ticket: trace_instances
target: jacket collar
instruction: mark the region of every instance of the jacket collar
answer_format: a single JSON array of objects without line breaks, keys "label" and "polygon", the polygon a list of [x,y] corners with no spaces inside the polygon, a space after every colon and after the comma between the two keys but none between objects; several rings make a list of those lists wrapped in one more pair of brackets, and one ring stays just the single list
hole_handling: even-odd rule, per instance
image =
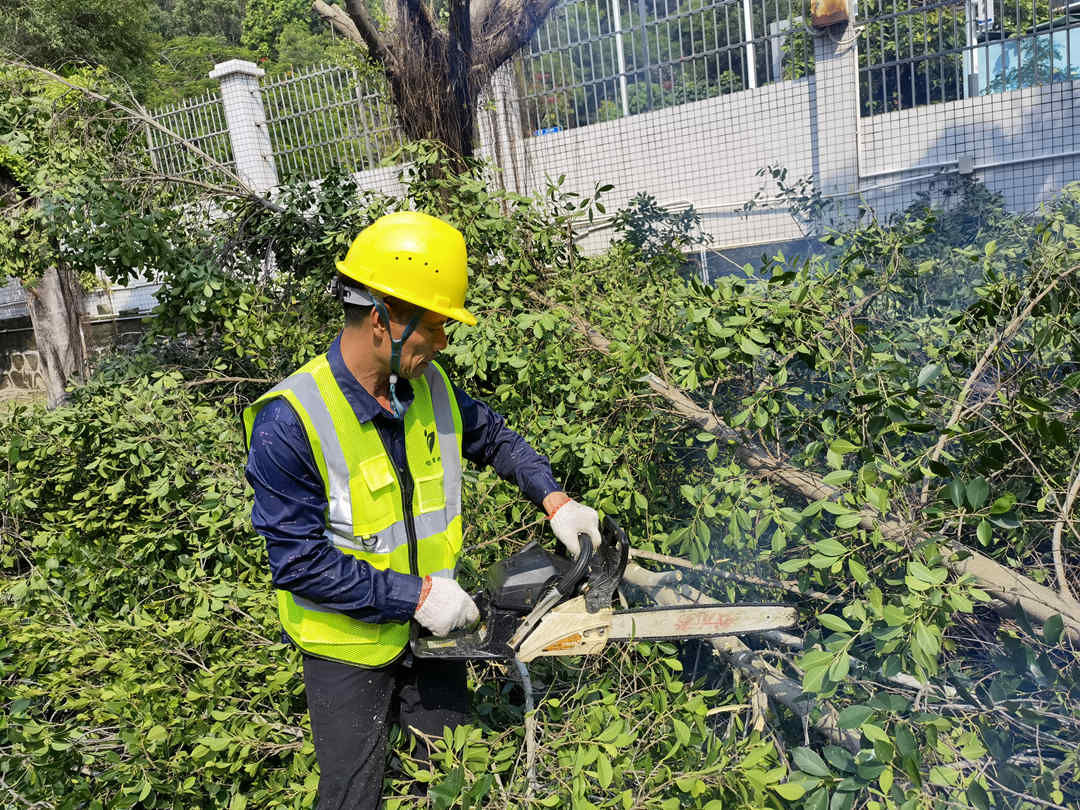
[{"label": "jacket collar", "polygon": [[[384,409],[377,401],[358,381],[349,370],[344,361],[340,346],[341,334],[339,333],[327,350],[328,361],[335,380],[353,409],[358,421],[362,424],[373,420],[378,416],[395,422],[400,421],[390,412]],[[397,396],[407,411],[415,396],[411,384],[408,380],[402,379],[397,384]]]}]

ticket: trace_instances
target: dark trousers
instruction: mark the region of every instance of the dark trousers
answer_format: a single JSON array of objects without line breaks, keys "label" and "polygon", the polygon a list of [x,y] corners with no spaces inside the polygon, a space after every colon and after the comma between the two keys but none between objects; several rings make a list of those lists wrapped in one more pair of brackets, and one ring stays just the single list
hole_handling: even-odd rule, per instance
[{"label": "dark trousers", "polygon": [[[363,810],[380,807],[389,723],[397,720],[403,729],[414,728],[425,734],[441,737],[445,725],[454,728],[466,721],[470,703],[464,663],[415,659],[376,670],[365,669],[303,655],[303,671],[314,746],[320,769],[317,810]],[[428,753],[422,738],[417,736],[416,756],[423,760]]]}]

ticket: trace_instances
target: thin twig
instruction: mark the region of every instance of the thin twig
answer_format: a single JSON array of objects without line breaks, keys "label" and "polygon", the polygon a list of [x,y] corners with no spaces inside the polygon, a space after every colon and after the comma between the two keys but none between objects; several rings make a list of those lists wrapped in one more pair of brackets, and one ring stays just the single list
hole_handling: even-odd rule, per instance
[{"label": "thin twig", "polygon": [[804,591],[800,589],[797,583],[778,580],[767,579],[754,576],[733,573],[715,567],[698,564],[684,559],[645,550],[631,549],[630,556],[654,561],[712,575],[718,578],[782,590],[798,595],[823,601],[832,602],[836,601],[836,597],[819,591]]},{"label": "thin twig", "polygon": [[1063,599],[1077,603],[1067,581],[1062,552],[1062,535],[1066,524],[1071,525],[1070,515],[1080,489],[1080,474],[1077,474],[1070,487],[1061,510],[1060,517],[1055,524],[1052,537],[1052,549],[1055,571],[1057,575],[1059,591]]},{"label": "thin twig", "polygon": [[[978,404],[968,408],[967,403],[971,390],[982,375],[994,354],[1016,334],[1041,300],[1054,289],[1058,282],[1075,271],[1077,267],[1071,266],[1057,275],[1011,320],[997,337],[989,344],[965,381],[959,394],[952,413],[929,456],[929,461],[937,461],[950,437],[950,431],[958,422],[966,410],[975,415],[990,398],[983,398]],[[930,477],[924,483],[919,502],[925,506],[929,495]]]}]

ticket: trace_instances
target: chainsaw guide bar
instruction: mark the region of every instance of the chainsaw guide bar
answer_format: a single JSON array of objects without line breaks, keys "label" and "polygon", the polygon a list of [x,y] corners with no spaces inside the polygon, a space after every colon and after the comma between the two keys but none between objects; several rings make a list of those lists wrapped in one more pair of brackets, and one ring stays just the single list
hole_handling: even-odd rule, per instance
[{"label": "chainsaw guide bar", "polygon": [[593,549],[588,535],[580,535],[581,551],[574,561],[555,555],[532,543],[492,568],[486,590],[475,598],[483,618],[477,630],[453,633],[445,637],[420,637],[411,643],[417,657],[456,660],[513,659],[528,662],[538,657],[596,654],[611,640],[680,640],[756,632],[791,627],[798,621],[795,608],[780,604],[710,604],[613,610],[611,603],[628,561],[629,544],[624,533],[612,519],[604,518],[601,548]]}]

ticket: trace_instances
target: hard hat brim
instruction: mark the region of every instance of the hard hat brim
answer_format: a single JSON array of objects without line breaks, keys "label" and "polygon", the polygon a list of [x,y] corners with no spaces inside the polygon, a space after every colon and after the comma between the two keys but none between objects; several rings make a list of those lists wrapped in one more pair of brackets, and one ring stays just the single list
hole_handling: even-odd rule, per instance
[{"label": "hard hat brim", "polygon": [[343,261],[335,261],[338,271],[347,277],[351,278],[369,288],[386,295],[400,299],[421,308],[460,322],[468,326],[474,326],[477,322],[477,318],[465,308],[443,307],[433,306],[429,304],[423,305],[410,300],[405,294],[389,285],[378,284],[356,279],[346,268]]}]

